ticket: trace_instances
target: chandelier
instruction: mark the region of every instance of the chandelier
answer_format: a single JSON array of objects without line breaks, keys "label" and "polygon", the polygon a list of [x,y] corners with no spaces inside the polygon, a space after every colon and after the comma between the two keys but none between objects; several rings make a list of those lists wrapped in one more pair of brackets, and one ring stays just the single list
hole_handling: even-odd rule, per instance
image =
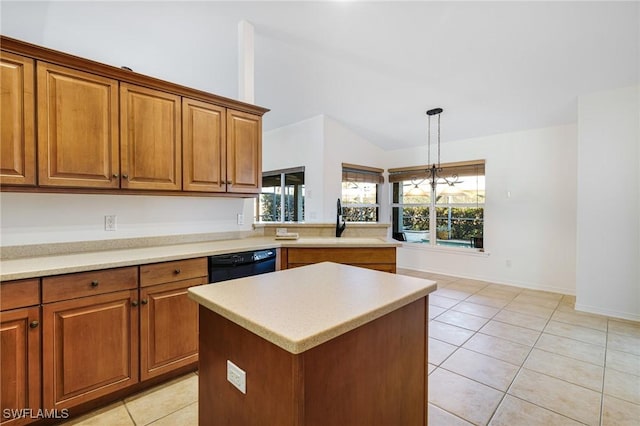
[{"label": "chandelier", "polygon": [[[444,110],[441,108],[435,108],[427,111],[426,113],[428,117],[428,164],[431,164],[430,168],[426,170],[426,171],[429,176],[430,184],[434,192],[438,184],[446,184],[451,187],[457,183],[461,183],[457,174],[454,174],[448,177],[442,175],[443,169],[441,166],[440,158],[441,150],[440,125],[440,115]],[[433,116],[437,116],[437,163],[431,163],[431,137],[432,133],[431,126],[431,121]]]}]

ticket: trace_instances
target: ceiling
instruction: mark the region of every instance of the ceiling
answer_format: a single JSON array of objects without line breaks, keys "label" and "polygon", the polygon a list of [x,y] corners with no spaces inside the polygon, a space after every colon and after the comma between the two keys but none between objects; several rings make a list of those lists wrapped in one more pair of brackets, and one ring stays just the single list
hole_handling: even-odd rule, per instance
[{"label": "ceiling", "polygon": [[[324,113],[386,150],[423,145],[426,139],[426,109],[442,107],[442,141],[455,140],[576,122],[578,95],[640,83],[640,3],[636,2],[351,2],[163,2],[71,3],[65,8],[55,1],[40,9],[29,5],[29,21],[3,18],[3,34],[20,37],[29,25],[45,35],[31,42],[112,63],[126,64],[141,72],[154,61],[169,60],[175,70],[159,77],[237,98],[237,24],[243,18],[255,27],[255,102],[272,110],[263,119],[267,131]],[[109,43],[101,50],[89,36],[84,49],[81,35],[103,31]],[[130,56],[121,46],[138,46]],[[5,15],[16,10],[3,3]],[[143,62],[139,60],[141,48],[148,55]],[[168,69],[167,63],[159,63],[157,68]],[[209,77],[198,74],[208,69]],[[205,77],[208,84],[199,84]]]},{"label": "ceiling", "polygon": [[273,109],[265,118],[265,129],[269,130],[319,114],[331,116],[384,149],[396,149],[424,144],[426,135],[426,109],[442,106],[442,140],[454,140],[576,122],[578,95],[640,83],[640,10],[638,3],[465,2],[360,2],[352,3],[328,2],[311,4],[282,3],[245,10],[246,19],[254,24],[256,33],[256,102]]}]

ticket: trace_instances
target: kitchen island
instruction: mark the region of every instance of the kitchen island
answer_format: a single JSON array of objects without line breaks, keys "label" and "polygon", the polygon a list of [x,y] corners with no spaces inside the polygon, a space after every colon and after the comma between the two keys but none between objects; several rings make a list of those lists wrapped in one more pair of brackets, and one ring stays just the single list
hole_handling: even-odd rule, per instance
[{"label": "kitchen island", "polygon": [[427,425],[427,348],[428,294],[436,289],[435,282],[328,262],[246,278],[191,288],[188,295],[200,304],[199,424],[276,424],[280,425],[387,424]]}]

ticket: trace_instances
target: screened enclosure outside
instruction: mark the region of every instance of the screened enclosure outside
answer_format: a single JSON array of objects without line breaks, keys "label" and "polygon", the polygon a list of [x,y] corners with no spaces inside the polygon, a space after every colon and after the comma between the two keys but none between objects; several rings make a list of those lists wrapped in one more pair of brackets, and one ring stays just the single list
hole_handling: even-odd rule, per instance
[{"label": "screened enclosure outside", "polygon": [[[478,240],[483,238],[485,189],[484,164],[447,169],[444,164],[442,175],[449,177],[450,184],[442,179],[433,189],[429,179],[424,175],[411,176],[408,172],[394,176],[390,173],[390,179],[393,183],[392,206],[393,236],[397,239],[409,242],[446,246],[471,247],[478,244]],[[457,175],[457,181],[453,183],[453,174]],[[435,220],[435,226],[431,225]]]},{"label": "screened enclosure outside", "polygon": [[379,184],[384,183],[383,170],[378,168],[342,163],[342,187],[341,196],[343,220],[350,222],[377,222],[379,219]]},{"label": "screened enclosure outside", "polygon": [[262,180],[262,190],[259,198],[257,220],[264,222],[296,222],[304,220],[304,168],[292,169],[264,172]]}]

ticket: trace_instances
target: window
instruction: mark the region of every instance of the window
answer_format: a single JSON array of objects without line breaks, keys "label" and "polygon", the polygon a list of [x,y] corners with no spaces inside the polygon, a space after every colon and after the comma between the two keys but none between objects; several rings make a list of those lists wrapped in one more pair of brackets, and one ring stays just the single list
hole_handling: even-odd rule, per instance
[{"label": "window", "polygon": [[258,207],[257,220],[264,222],[296,222],[304,220],[304,167],[263,172],[262,179],[262,189],[259,200]]},{"label": "window", "polygon": [[348,222],[377,222],[379,215],[379,207],[378,190],[379,184],[383,183],[384,179],[382,175],[383,169],[347,164],[342,164],[342,191],[341,195],[343,219]]},{"label": "window", "polygon": [[442,170],[439,174],[454,183],[447,183],[441,178],[433,189],[427,170],[428,166],[394,169],[389,169],[389,179],[392,184],[392,208],[393,238],[400,240],[415,243],[444,246],[483,248],[483,235],[485,188],[484,161],[475,161],[471,162],[442,164]]}]

